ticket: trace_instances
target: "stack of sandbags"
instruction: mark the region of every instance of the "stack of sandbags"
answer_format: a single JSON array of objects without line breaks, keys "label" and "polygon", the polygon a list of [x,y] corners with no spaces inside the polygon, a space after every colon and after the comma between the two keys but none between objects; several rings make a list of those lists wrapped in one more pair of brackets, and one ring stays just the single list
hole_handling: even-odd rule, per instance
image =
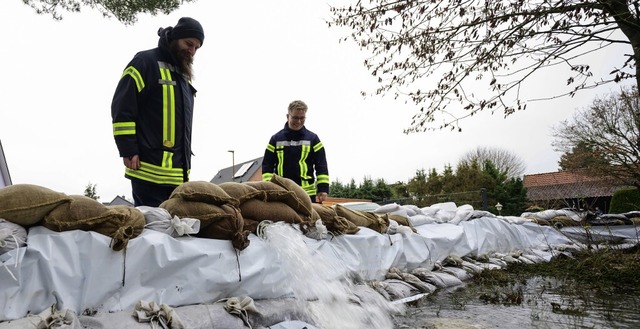
[{"label": "stack of sandbags", "polygon": [[124,249],[130,240],[141,234],[144,228],[145,222],[144,215],[138,210],[134,208],[122,206],[106,206],[94,199],[80,195],[69,195],[70,201],[59,205],[45,216],[42,225],[51,230],[60,232],[74,230],[94,231],[112,238],[111,244],[111,248],[116,251]]},{"label": "stack of sandbags", "polygon": [[219,186],[213,183],[204,181],[192,181],[181,184],[174,190],[169,199],[160,204],[160,207],[166,209],[173,216],[193,218],[200,220],[200,230],[196,236],[206,238],[226,240],[230,240],[235,249],[244,250],[250,243],[248,237],[250,232],[244,229],[244,220],[238,207],[239,203],[238,200],[232,197]]},{"label": "stack of sandbags", "polygon": [[29,184],[17,184],[0,189],[0,217],[27,228],[36,225],[42,225],[54,231],[66,231],[78,229],[88,231],[93,231],[103,234],[112,238],[111,247],[117,251],[124,249],[130,239],[134,238],[142,232],[145,223],[143,215],[132,210],[123,210],[115,208],[110,208],[91,198],[78,195],[67,195],[41,186]]},{"label": "stack of sandbags", "polygon": [[30,184],[17,184],[0,189],[0,217],[9,221],[27,228],[34,225],[39,225],[47,214],[59,205],[70,202],[71,198],[63,193],[57,192],[44,187]]},{"label": "stack of sandbags", "polygon": [[389,216],[381,216],[372,212],[355,210],[351,209],[339,204],[336,204],[331,207],[333,207],[337,215],[346,219],[351,222],[357,226],[366,227],[375,231],[379,233],[386,233],[389,226]]},{"label": "stack of sandbags", "polygon": [[240,204],[240,208],[244,217],[259,223],[266,220],[276,222],[281,221],[292,224],[299,224],[312,222],[311,200],[301,187],[294,182],[292,180],[274,175],[271,181],[251,181],[243,183],[248,185],[263,193],[263,198],[253,198],[246,200]]},{"label": "stack of sandbags", "polygon": [[316,203],[312,203],[314,218],[315,220],[318,216],[322,221],[322,222],[327,228],[331,232],[335,235],[350,234],[354,234],[358,232],[360,228],[356,224],[337,214],[334,208]]}]

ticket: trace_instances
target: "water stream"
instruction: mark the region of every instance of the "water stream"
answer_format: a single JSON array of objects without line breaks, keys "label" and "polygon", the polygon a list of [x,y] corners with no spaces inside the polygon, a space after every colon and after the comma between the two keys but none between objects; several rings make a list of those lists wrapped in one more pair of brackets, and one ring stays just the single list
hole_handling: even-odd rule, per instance
[{"label": "water stream", "polygon": [[482,287],[472,284],[460,289],[439,291],[407,308],[405,314],[394,317],[395,328],[412,328],[437,329],[454,328],[458,329],[511,328],[525,329],[532,328],[540,329],[553,328],[640,328],[640,297],[637,292],[614,288],[608,291],[599,291],[587,288],[581,289],[565,281],[546,277],[531,277],[524,283],[515,284],[508,287]]},{"label": "water stream", "polygon": [[364,328],[373,329],[388,329],[395,328],[391,314],[403,313],[404,305],[391,303],[364,284],[355,285],[350,278],[346,277],[347,271],[339,267],[339,263],[331,262],[307,247],[300,232],[288,225],[279,222],[268,225],[264,230],[264,236],[268,244],[277,254],[284,267],[282,271],[291,275],[288,281],[282,283],[291,287],[293,291],[293,297],[301,303],[308,303],[307,310],[315,325],[321,328],[360,329]]}]

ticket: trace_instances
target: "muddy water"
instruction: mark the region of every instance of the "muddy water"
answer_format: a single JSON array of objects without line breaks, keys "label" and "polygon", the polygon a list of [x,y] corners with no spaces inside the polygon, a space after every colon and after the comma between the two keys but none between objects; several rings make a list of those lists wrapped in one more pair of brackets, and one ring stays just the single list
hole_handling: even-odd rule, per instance
[{"label": "muddy water", "polygon": [[459,329],[510,328],[524,329],[533,328],[539,329],[555,328],[640,328],[640,293],[622,288],[611,287],[608,291],[598,291],[594,289],[582,287],[570,282],[550,278],[534,277],[524,282],[501,287],[478,286],[471,283],[464,287],[453,290],[439,291],[408,306],[405,314],[394,318],[395,328]]}]

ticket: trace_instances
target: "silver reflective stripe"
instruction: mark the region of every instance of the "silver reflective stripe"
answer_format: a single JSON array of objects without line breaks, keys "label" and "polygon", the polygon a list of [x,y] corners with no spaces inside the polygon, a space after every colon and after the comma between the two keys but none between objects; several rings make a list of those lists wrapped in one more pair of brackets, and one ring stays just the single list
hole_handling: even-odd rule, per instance
[{"label": "silver reflective stripe", "polygon": [[174,81],[167,80],[161,79],[158,80],[159,84],[169,85],[173,85],[174,86],[178,84]]},{"label": "silver reflective stripe", "polygon": [[311,144],[312,143],[308,140],[302,140],[300,141],[280,141],[276,142],[276,147],[299,146],[310,146]]},{"label": "silver reflective stripe", "polygon": [[172,64],[160,61],[158,61],[158,64],[160,68],[168,69],[175,72],[177,71],[174,66]]}]

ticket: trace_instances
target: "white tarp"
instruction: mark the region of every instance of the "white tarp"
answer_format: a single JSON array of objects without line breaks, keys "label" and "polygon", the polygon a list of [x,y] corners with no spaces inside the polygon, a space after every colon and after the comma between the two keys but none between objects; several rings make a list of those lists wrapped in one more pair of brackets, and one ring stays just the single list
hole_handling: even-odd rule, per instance
[{"label": "white tarp", "polygon": [[[265,241],[254,235],[250,236],[250,246],[244,250],[237,252],[228,241],[187,237],[175,237],[153,230],[145,230],[137,238],[130,240],[126,252],[114,252],[109,246],[110,239],[98,233],[82,231],[54,232],[40,226],[29,229],[27,247],[18,248],[0,256],[0,321],[23,318],[28,314],[37,314],[57,303],[58,309],[67,309],[81,315],[85,311],[109,312],[130,311],[142,299],[174,307],[212,302],[225,298],[244,295],[256,300],[286,297],[291,294],[287,273],[281,270],[281,261]],[[520,250],[549,250],[555,245],[571,244],[571,240],[554,228],[530,223],[514,224],[496,217],[482,217],[455,225],[449,223],[427,224],[416,227],[418,233],[386,235],[362,227],[357,234],[317,240],[304,237],[305,242],[310,249],[335,262],[337,270],[336,277],[355,272],[366,280],[380,280],[391,267],[408,270],[418,267],[430,267],[451,255],[472,256],[498,252],[505,253]]]}]

